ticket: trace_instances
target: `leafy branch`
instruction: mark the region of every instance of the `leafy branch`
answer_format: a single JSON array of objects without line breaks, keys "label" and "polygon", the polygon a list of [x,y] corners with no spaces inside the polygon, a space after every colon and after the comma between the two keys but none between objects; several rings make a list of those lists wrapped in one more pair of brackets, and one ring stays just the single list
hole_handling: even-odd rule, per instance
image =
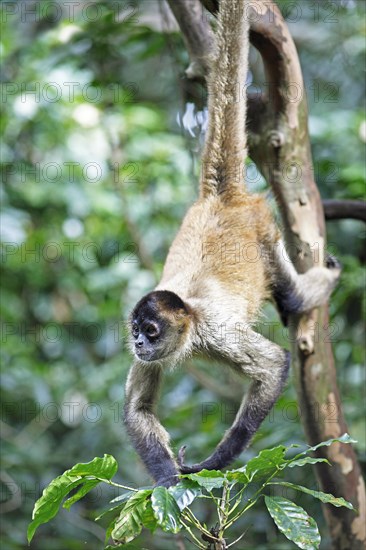
[{"label": "leafy branch", "polygon": [[[342,498],[284,481],[279,477],[285,469],[323,462],[330,463],[324,458],[311,457],[310,453],[335,442],[355,443],[347,433],[338,438],[328,440],[288,458],[288,452],[298,445],[286,447],[282,445],[262,451],[243,467],[225,472],[214,470],[203,470],[198,473],[182,475],[178,484],[168,489],[164,487],[147,488],[139,490],[111,481],[118,469],[117,461],[110,455],[94,458],[91,462],[78,464],[53,480],[45,489],[34,507],[32,521],[27,529],[29,544],[39,526],[51,520],[58,512],[61,506],[68,509],[101,482],[115,486],[127,491],[111,501],[112,507],[96,517],[96,521],[112,514],[113,518],[106,529],[105,550],[123,548],[140,535],[143,527],[154,533],[157,528],[174,535],[185,529],[195,547],[205,550],[224,550],[235,545],[244,537],[245,533],[227,545],[227,532],[262,496],[269,513],[280,531],[300,549],[318,549],[321,540],[316,522],[305,510],[286,498],[265,493],[268,487],[284,487],[308,494],[324,503],[353,510],[353,505]],[[208,498],[216,508],[217,523],[209,529],[195,514],[189,506],[198,498]],[[68,496],[77,486],[78,490],[72,497]],[[254,492],[248,499],[245,495],[247,491]],[[111,538],[114,543],[113,547],[108,544]]]}]

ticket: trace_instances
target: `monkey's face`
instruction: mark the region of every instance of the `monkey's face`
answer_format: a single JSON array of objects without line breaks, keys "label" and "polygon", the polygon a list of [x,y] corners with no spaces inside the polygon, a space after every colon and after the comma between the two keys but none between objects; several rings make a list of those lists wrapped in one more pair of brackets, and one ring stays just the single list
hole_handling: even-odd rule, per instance
[{"label": "monkey's face", "polygon": [[184,309],[184,304],[179,297],[167,291],[155,291],[142,298],[133,311],[130,318],[132,339],[132,349],[137,359],[148,362],[160,360],[177,351],[181,343],[187,319],[187,315]]},{"label": "monkey's face", "polygon": [[165,327],[163,322],[155,316],[148,315],[138,315],[133,318],[132,323],[133,351],[137,358],[144,361],[153,361],[159,359],[164,355]]}]

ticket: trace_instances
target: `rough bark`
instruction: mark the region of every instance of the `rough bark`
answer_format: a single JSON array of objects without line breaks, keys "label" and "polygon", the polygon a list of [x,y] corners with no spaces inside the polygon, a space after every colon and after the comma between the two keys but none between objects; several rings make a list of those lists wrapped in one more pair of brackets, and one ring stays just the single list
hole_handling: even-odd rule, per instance
[{"label": "rough bark", "polygon": [[204,15],[203,5],[197,0],[168,0],[169,5],[177,21],[182,32],[183,38],[190,57],[190,64],[186,71],[186,76],[191,79],[203,82],[208,72],[209,67],[208,63],[209,57],[214,47],[214,36],[207,19]]},{"label": "rough bark", "polygon": [[[279,10],[272,0],[256,0],[251,11],[251,41],[263,58],[270,94],[262,94],[250,98],[248,112],[250,154],[272,187],[281,210],[290,254],[299,272],[304,272],[314,264],[323,264],[326,241],[324,214],[322,203],[314,178],[307,123],[308,111],[302,74],[295,46]],[[313,445],[323,440],[340,435],[348,430],[342,410],[330,340],[328,307],[324,306],[301,317],[290,319],[290,334],[292,345],[292,360],[302,420],[309,444]],[[318,455],[329,459],[333,467],[318,465],[316,471],[320,489],[351,501],[358,512],[327,505],[323,507],[331,537],[333,548],[339,550],[362,550],[366,543],[365,488],[354,449],[350,445],[334,444],[319,450]],[[170,6],[175,3],[180,4],[177,19],[191,52],[196,50],[197,34],[191,29],[188,34],[182,20],[188,21],[199,30],[199,59],[208,59],[212,44],[207,22],[202,16],[198,25],[187,12],[191,11],[188,6],[197,5],[199,0],[181,1],[169,0]],[[217,0],[202,0],[202,4],[214,12],[218,4]]]}]

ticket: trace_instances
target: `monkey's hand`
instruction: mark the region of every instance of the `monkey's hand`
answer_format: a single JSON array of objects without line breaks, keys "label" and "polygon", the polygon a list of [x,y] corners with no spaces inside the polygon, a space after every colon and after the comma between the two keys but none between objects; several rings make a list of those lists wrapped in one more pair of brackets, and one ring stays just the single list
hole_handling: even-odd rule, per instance
[{"label": "monkey's hand", "polygon": [[328,253],[326,255],[326,266],[328,269],[332,269],[337,270],[338,274],[338,277],[340,274],[342,269],[342,265],[336,257]]},{"label": "monkey's hand", "polygon": [[196,473],[200,471],[206,467],[200,464],[195,464],[190,466],[186,465],[184,461],[185,459],[185,455],[186,445],[183,445],[178,452],[177,461],[179,468],[180,472],[183,474]]}]

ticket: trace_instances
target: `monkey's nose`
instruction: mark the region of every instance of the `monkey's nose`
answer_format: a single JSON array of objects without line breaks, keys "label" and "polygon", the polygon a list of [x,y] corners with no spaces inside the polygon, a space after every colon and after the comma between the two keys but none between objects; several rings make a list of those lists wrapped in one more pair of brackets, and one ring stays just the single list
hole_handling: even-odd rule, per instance
[{"label": "monkey's nose", "polygon": [[140,348],[143,346],[143,342],[142,340],[138,340],[135,344],[135,347]]}]

